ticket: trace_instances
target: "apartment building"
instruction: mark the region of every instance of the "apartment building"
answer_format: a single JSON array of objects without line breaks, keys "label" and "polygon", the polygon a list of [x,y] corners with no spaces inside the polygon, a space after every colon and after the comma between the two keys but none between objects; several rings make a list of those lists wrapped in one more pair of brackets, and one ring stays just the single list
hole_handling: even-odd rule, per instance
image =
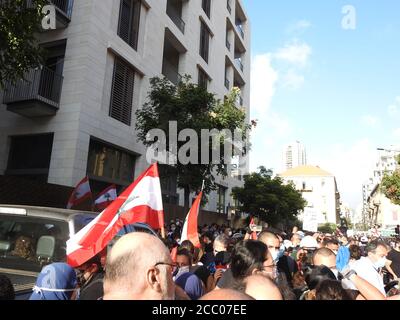
[{"label": "apartment building", "polygon": [[[30,71],[26,77],[27,81],[20,81],[14,86],[8,85],[4,93],[0,93],[0,168],[0,175],[21,176],[63,186],[73,186],[88,174],[94,194],[113,183],[122,189],[133,181],[148,165],[145,156],[145,147],[137,141],[135,130],[135,111],[146,102],[150,78],[163,75],[176,85],[184,74],[190,74],[193,81],[199,83],[222,99],[234,86],[241,88],[241,95],[237,103],[249,113],[250,97],[250,23],[241,0],[53,0],[57,15],[57,29],[45,31],[38,35],[41,43],[48,51],[48,57],[43,67]],[[242,185],[240,178],[232,174],[226,179],[217,178],[219,189],[210,195],[206,210],[224,213],[233,205],[230,195],[232,187]],[[162,177],[164,202],[183,206],[183,191],[176,188],[176,181]]]}]

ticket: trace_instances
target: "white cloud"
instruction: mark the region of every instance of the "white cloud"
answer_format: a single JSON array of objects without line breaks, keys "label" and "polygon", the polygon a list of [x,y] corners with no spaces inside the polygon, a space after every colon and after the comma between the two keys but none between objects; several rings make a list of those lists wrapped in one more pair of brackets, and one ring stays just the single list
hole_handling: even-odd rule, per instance
[{"label": "white cloud", "polygon": [[312,53],[312,48],[308,44],[300,42],[296,40],[292,40],[292,41],[288,43],[282,48],[281,48],[275,53],[274,57],[279,60],[282,60],[286,62],[290,63],[299,67],[303,67],[307,64],[308,60]]},{"label": "white cloud", "polygon": [[372,128],[376,127],[379,123],[379,119],[378,118],[371,115],[364,115],[361,119],[361,121],[364,125]]},{"label": "white cloud", "polygon": [[341,195],[341,199],[349,203],[354,209],[362,200],[362,185],[372,174],[376,157],[376,149],[369,139],[365,139],[357,141],[348,147],[343,145],[337,145],[330,147],[328,151],[319,155],[319,158],[322,159],[320,167],[335,175],[336,179],[337,179],[339,191]]},{"label": "white cloud", "polygon": [[390,105],[388,108],[388,113],[390,116],[394,116],[397,115],[399,110],[397,109],[399,109],[398,106],[394,105]]},{"label": "white cloud", "polygon": [[311,22],[307,20],[300,20],[288,26],[286,30],[286,33],[291,34],[301,34],[303,33],[312,26]]},{"label": "white cloud", "polygon": [[271,62],[271,54],[266,54],[257,55],[253,59],[251,69],[251,110],[255,113],[255,117],[259,116],[259,114],[267,112],[270,106],[272,98],[275,93],[276,87],[276,83],[278,79],[278,72],[272,67]]},{"label": "white cloud", "polygon": [[304,76],[303,76],[299,74],[295,71],[294,70],[290,70],[282,76],[282,78],[283,86],[292,89],[298,89],[304,84],[305,80]]}]

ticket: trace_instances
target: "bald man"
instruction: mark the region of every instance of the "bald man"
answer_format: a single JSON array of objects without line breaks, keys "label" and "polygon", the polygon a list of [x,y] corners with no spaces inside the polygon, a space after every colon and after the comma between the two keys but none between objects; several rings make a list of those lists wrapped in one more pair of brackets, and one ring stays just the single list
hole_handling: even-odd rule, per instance
[{"label": "bald man", "polygon": [[245,293],[257,300],[283,300],[281,293],[277,286],[268,278],[264,276],[260,275],[253,275],[245,278]]},{"label": "bald man", "polygon": [[313,263],[315,266],[319,266],[323,265],[329,268],[335,275],[338,280],[339,278],[339,271],[337,270],[336,263],[336,256],[334,252],[330,249],[326,248],[321,248],[317,250],[316,250],[313,255]]},{"label": "bald man", "polygon": [[172,278],[173,264],[168,250],[159,238],[145,233],[138,233],[126,234],[116,242],[107,258],[106,271],[106,275],[104,281],[104,300],[174,300],[175,285]]},{"label": "bald man", "polygon": [[217,289],[219,290],[214,290],[207,294],[203,296],[200,300],[207,300],[211,301],[218,300],[255,300],[252,297],[244,293],[242,293],[238,291],[230,289]]}]

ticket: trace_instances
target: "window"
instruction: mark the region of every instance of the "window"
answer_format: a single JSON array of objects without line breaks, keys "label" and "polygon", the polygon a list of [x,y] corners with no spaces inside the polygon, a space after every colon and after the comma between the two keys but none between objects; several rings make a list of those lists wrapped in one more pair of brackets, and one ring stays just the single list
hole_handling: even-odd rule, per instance
[{"label": "window", "polygon": [[96,180],[96,179],[104,182],[113,183],[121,185],[128,185],[133,182],[134,178],[135,159],[134,155],[104,143],[91,139],[89,147],[89,152],[87,170],[90,178]]},{"label": "window", "polygon": [[25,136],[17,136],[11,137],[11,143],[8,163],[7,174],[12,175],[20,175],[35,176],[43,181],[47,181],[53,144],[53,133],[48,134]]},{"label": "window", "polygon": [[208,63],[209,53],[209,45],[210,33],[207,27],[204,22],[201,22],[200,42],[200,54],[203,59]]},{"label": "window", "polygon": [[203,87],[203,88],[207,89],[209,80],[208,76],[203,70],[199,68],[198,71],[198,85]]},{"label": "window", "polygon": [[132,104],[134,88],[134,79],[135,73],[133,69],[121,60],[117,58],[115,62],[113,80],[110,108],[109,116],[127,125],[131,125],[132,108]]},{"label": "window", "polygon": [[306,182],[303,182],[302,185],[302,190],[306,190]]},{"label": "window", "polygon": [[138,38],[140,17],[141,1],[139,0],[121,0],[120,15],[119,19],[118,34],[120,37],[134,49],[137,50]]},{"label": "window", "polygon": [[202,0],[202,7],[204,11],[208,17],[209,18],[210,18],[211,8],[211,0]]},{"label": "window", "polygon": [[218,200],[217,209],[218,213],[226,213],[225,211],[226,193],[226,188],[222,186],[219,186],[218,191]]}]

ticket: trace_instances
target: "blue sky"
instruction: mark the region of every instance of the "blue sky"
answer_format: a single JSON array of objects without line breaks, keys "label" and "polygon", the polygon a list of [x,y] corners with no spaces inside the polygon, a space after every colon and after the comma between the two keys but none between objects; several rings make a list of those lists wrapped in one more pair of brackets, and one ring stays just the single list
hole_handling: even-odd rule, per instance
[{"label": "blue sky", "polygon": [[[363,181],[368,179],[376,158],[376,148],[400,144],[400,0],[350,0],[346,1],[330,0],[323,1],[309,0],[243,0],[251,21],[252,35],[252,49],[251,118],[259,120],[259,125],[253,135],[253,150],[251,156],[251,167],[254,171],[260,164],[272,168],[276,172],[281,172],[282,151],[285,144],[299,140],[306,146],[309,164],[318,165],[336,175],[343,201],[355,209],[361,201],[361,190]],[[355,29],[347,30],[341,26],[345,15],[342,10],[345,5],[351,5],[355,10]]]}]

